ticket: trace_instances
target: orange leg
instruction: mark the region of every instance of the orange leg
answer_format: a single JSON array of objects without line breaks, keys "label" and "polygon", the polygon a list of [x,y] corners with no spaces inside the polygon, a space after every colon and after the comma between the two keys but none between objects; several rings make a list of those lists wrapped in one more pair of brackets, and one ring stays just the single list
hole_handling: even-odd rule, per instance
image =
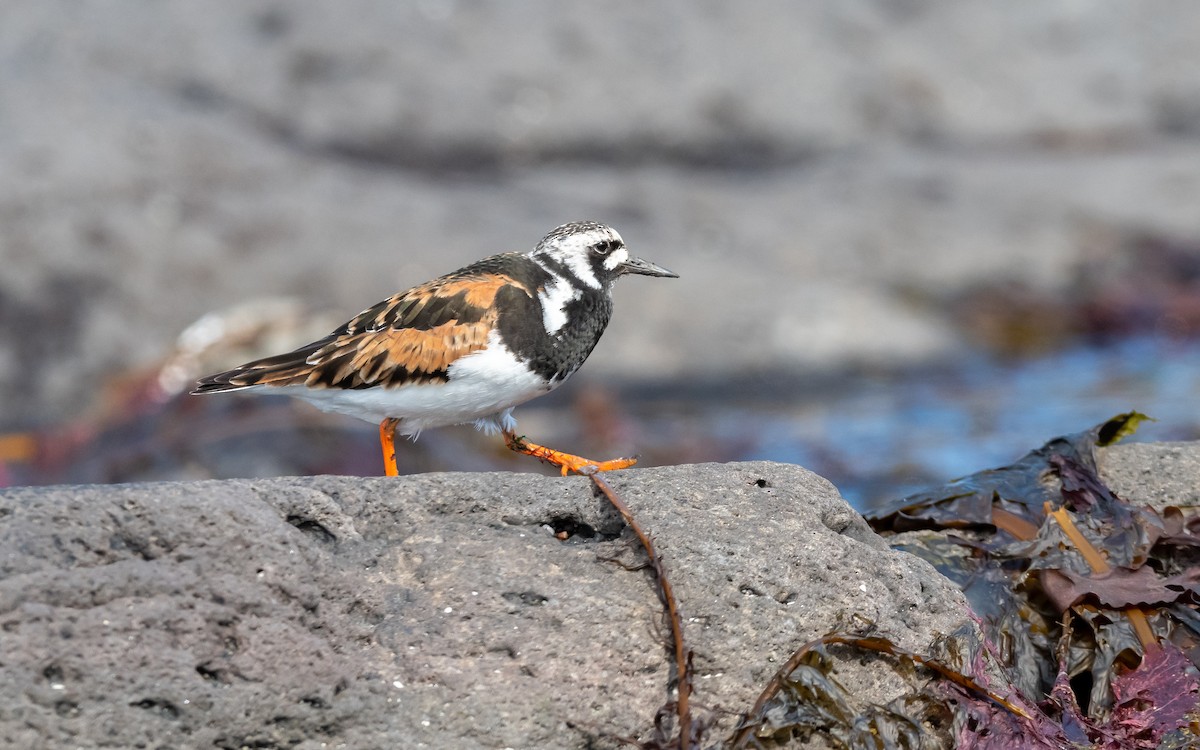
[{"label": "orange leg", "polygon": [[380,439],[386,476],[398,476],[398,470],[396,463],[395,442],[395,431],[400,419],[386,418],[380,424]]},{"label": "orange leg", "polygon": [[532,456],[560,467],[564,477],[571,471],[580,474],[591,473],[584,470],[594,466],[596,471],[607,471],[627,468],[637,463],[637,458],[621,458],[605,461],[595,461],[532,443],[510,431],[504,431],[504,437],[507,445],[511,450]]}]

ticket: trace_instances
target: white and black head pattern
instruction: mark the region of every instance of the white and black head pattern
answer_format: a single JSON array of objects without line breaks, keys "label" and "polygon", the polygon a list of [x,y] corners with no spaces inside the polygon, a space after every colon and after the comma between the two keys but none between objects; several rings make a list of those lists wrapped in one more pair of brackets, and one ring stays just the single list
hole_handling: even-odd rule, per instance
[{"label": "white and black head pattern", "polygon": [[531,257],[554,276],[565,276],[578,285],[598,290],[607,290],[616,278],[624,272],[620,270],[630,256],[620,235],[610,227],[593,221],[582,221],[563,225],[548,233],[531,253]]},{"label": "white and black head pattern", "polygon": [[512,336],[513,341],[534,369],[553,382],[560,382],[582,363],[598,341],[611,316],[613,283],[618,276],[631,273],[654,276],[676,277],[674,273],[656,265],[630,255],[620,235],[612,228],[594,221],[580,221],[562,225],[548,233],[527,256],[546,276],[538,283],[537,300],[541,317],[539,331],[529,329],[526,337]]},{"label": "white and black head pattern", "polygon": [[[557,334],[568,321],[570,308],[579,308],[585,297],[599,295],[605,300],[604,306],[611,305],[611,287],[616,278],[628,273],[656,276],[676,277],[674,273],[656,265],[630,255],[620,235],[611,227],[592,221],[580,221],[562,225],[546,235],[530,254],[531,259],[550,274],[550,279],[539,293],[545,331],[551,335]],[[584,307],[595,308],[595,303]],[[603,317],[607,323],[607,311]]]}]

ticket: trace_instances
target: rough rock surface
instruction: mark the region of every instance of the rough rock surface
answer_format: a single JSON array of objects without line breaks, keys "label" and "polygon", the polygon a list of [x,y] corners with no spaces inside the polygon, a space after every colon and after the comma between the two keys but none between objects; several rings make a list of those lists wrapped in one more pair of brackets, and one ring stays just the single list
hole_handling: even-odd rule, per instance
[{"label": "rough rock surface", "polygon": [[[38,750],[64,747],[176,748],[611,747],[614,735],[646,737],[657,709],[670,698],[671,661],[664,647],[659,604],[646,573],[605,559],[640,560],[620,519],[586,479],[497,473],[420,475],[390,480],[335,477],[0,490],[0,745]],[[747,709],[778,666],[800,645],[855,613],[869,618],[902,646],[924,652],[934,637],[961,627],[968,620],[962,596],[926,563],[889,549],[823,479],[799,467],[768,462],[629,470],[609,479],[654,537],[681,602],[687,639],[695,654],[696,702],[720,710],[710,740],[727,735],[737,712]],[[838,678],[861,700],[887,701],[907,687],[885,661],[860,655],[839,664]]]},{"label": "rough rock surface", "polygon": [[1172,443],[1133,443],[1114,446],[1100,451],[1098,462],[1101,473],[1110,487],[1118,496],[1135,503],[1143,503],[1161,509],[1167,506],[1200,508],[1200,442],[1176,442]]}]

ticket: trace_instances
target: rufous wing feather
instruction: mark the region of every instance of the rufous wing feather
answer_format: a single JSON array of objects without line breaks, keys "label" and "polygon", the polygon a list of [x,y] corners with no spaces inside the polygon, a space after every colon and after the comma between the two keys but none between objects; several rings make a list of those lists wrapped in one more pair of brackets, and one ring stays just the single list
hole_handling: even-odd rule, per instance
[{"label": "rufous wing feather", "polygon": [[486,347],[498,316],[494,303],[500,290],[511,286],[532,297],[535,292],[506,274],[488,273],[477,267],[470,267],[457,275],[440,278],[389,298],[364,311],[325,338],[288,353],[249,362],[237,368],[202,379],[193,393],[216,392],[263,385],[270,386],[302,385],[314,388],[359,388],[447,381],[449,367],[456,359]]}]

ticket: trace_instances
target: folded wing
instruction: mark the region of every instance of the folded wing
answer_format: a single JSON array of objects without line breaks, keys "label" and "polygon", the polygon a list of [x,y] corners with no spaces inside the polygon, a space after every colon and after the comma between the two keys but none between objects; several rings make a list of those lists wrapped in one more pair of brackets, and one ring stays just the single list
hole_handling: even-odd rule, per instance
[{"label": "folded wing", "polygon": [[193,393],[219,392],[261,386],[304,385],[313,388],[359,389],[376,386],[393,387],[415,383],[446,382],[450,365],[459,358],[485,348],[497,322],[496,295],[518,292],[534,299],[536,292],[510,275],[498,273],[478,264],[453,275],[441,278],[396,295],[369,308],[326,337],[291,352],[249,362],[231,370],[201,379]]}]

